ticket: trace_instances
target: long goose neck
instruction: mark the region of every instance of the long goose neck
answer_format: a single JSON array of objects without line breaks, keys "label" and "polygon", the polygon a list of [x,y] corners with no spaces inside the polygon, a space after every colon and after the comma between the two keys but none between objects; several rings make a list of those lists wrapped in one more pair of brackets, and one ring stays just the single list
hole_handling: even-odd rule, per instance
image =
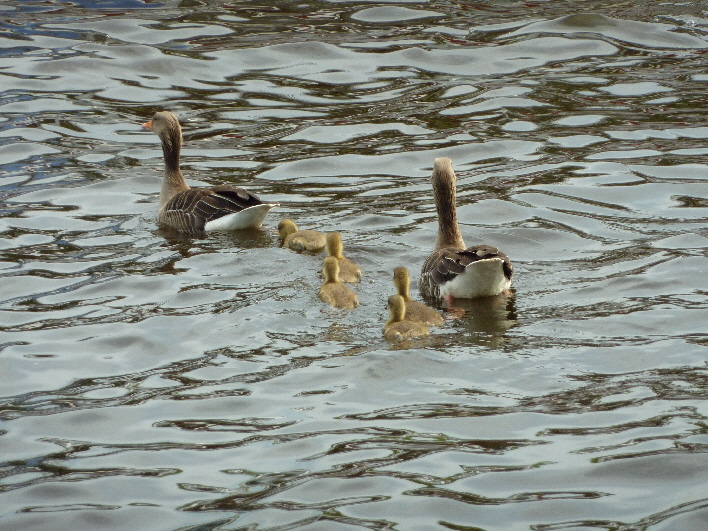
[{"label": "long goose neck", "polygon": [[174,195],[190,188],[186,182],[180,168],[180,154],[182,143],[182,135],[179,127],[164,130],[160,136],[162,147],[165,166],[165,173],[160,196],[160,207],[164,206]]},{"label": "long goose neck", "polygon": [[446,163],[436,159],[435,166],[432,177],[432,181],[439,223],[436,245],[436,249],[451,247],[462,249],[466,247],[460,231],[456,213],[456,178],[449,159],[443,159]]}]

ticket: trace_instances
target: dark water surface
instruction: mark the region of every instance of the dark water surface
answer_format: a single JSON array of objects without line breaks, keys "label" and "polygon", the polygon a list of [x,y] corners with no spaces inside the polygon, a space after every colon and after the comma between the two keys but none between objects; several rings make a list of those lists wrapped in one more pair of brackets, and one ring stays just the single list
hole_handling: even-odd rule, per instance
[{"label": "dark water surface", "polygon": [[[708,175],[707,169],[708,5],[704,2],[370,2],[62,1],[3,2],[0,41],[0,295],[0,412],[0,528],[4,530],[325,530],[372,529],[693,531],[708,529]],[[458,175],[460,215],[467,244],[494,243],[512,257],[517,272],[512,295],[465,304],[466,312],[423,339],[392,345],[381,337],[394,266],[406,265],[415,279],[436,238],[436,217],[429,179],[434,157],[450,156]],[[280,205],[261,230],[190,239],[158,231],[155,216],[163,166],[158,138],[139,126],[160,108],[175,111],[185,126],[184,170],[191,184],[237,183]],[[275,226],[289,216],[304,228],[342,231],[346,251],[366,272],[356,290],[363,304],[353,311],[332,310],[317,299],[321,258],[279,249]]]}]

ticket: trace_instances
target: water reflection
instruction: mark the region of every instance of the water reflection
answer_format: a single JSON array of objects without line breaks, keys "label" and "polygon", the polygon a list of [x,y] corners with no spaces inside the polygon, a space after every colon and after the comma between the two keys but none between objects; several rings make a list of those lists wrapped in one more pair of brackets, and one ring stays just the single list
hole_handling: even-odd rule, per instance
[{"label": "water reflection", "polygon": [[192,256],[191,249],[196,248],[200,250],[227,248],[252,249],[272,246],[278,243],[278,237],[272,229],[247,229],[236,231],[195,234],[187,234],[164,227],[159,227],[154,233],[164,239],[170,248],[178,252],[185,258]]},{"label": "water reflection", "polygon": [[[705,469],[706,242],[705,53],[708,24],[697,4],[622,5],[593,0],[571,14],[566,3],[487,4],[330,2],[257,6],[249,2],[28,2],[12,5],[1,36],[0,153],[0,299],[3,466],[0,471],[4,529],[22,529],[165,529],[434,529],[703,528],[707,505],[699,493]],[[508,252],[517,269],[511,294],[464,302],[427,338],[391,345],[382,336],[393,268],[405,265],[415,280],[434,242],[437,221],[428,177],[435,157],[452,157],[458,176],[458,212],[468,244],[489,241]],[[164,107],[185,119],[184,170],[192,185],[236,184],[282,204],[261,230],[187,237],[157,229],[154,220],[163,167],[157,138],[137,132],[136,125]],[[355,288],[362,304],[350,312],[323,307],[317,297],[322,259],[281,249],[275,226],[287,216],[316,231],[341,231],[348,255],[366,271]]]},{"label": "water reflection", "polygon": [[487,344],[491,346],[499,346],[503,341],[506,331],[518,324],[518,319],[515,300],[516,292],[489,297],[484,297],[476,299],[459,299],[454,301],[454,310],[463,312],[457,323],[457,328],[473,337],[477,336],[481,344]]}]

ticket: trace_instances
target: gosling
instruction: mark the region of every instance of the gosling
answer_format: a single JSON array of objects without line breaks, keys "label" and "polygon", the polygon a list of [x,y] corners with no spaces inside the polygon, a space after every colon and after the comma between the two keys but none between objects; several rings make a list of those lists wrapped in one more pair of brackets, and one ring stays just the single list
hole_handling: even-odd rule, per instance
[{"label": "gosling", "polygon": [[405,319],[406,315],[406,309],[405,302],[402,296],[398,295],[391,295],[388,300],[388,306],[390,316],[383,329],[384,337],[388,340],[393,341],[424,336],[430,334],[429,330],[425,324]]},{"label": "gosling", "polygon": [[322,301],[335,307],[347,309],[352,309],[359,305],[358,296],[350,289],[339,280],[339,265],[338,261],[335,257],[329,256],[323,260],[323,272],[324,282],[319,292],[319,297]]},{"label": "gosling", "polygon": [[326,238],[324,234],[320,232],[312,230],[299,230],[296,224],[291,219],[283,219],[278,226],[279,235],[283,241],[282,246],[298,252],[307,252],[316,254],[322,251],[326,244]]},{"label": "gosling", "polygon": [[339,264],[339,278],[342,282],[351,283],[358,282],[361,278],[363,273],[360,267],[351,260],[347,258],[343,255],[343,243],[339,232],[331,232],[326,235],[326,246],[327,254],[337,259]]},{"label": "gosling", "polygon": [[406,308],[405,315],[405,319],[411,321],[421,322],[429,326],[440,326],[443,322],[443,317],[439,312],[431,308],[420,302],[412,300],[409,292],[410,282],[410,278],[408,270],[404,267],[395,267],[394,272],[393,281],[398,295],[404,299]]}]

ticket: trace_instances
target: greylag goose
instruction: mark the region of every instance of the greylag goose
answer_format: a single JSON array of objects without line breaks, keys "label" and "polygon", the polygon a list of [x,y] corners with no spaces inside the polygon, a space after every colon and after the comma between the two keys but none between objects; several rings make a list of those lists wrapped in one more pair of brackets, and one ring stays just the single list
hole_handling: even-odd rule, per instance
[{"label": "greylag goose", "polygon": [[412,300],[409,290],[410,284],[410,277],[407,268],[403,267],[396,267],[394,270],[394,275],[393,279],[397,294],[401,296],[404,300],[406,308],[405,315],[406,320],[421,322],[429,326],[441,325],[443,322],[443,316],[437,311],[420,302]]},{"label": "greylag goose", "polygon": [[338,277],[339,271],[339,267],[338,260],[333,257],[326,257],[323,262],[323,271],[324,281],[319,292],[319,296],[322,301],[335,307],[348,309],[352,309],[359,305],[359,301],[357,295],[340,281]]},{"label": "greylag goose", "polygon": [[360,267],[351,260],[347,258],[343,255],[343,243],[339,232],[331,232],[326,235],[326,248],[328,255],[337,259],[339,264],[339,278],[342,282],[351,283],[358,282],[361,278],[363,273]]},{"label": "greylag goose", "polygon": [[306,251],[312,253],[319,253],[324,249],[326,242],[326,237],[323,233],[313,230],[299,230],[296,224],[291,219],[283,219],[278,226],[279,234],[282,240],[282,246],[287,247],[295,251],[300,252]]},{"label": "greylag goose", "polygon": [[434,251],[428,256],[422,268],[420,279],[420,286],[423,291],[434,297],[444,297],[449,304],[453,298],[473,298],[497,295],[504,292],[510,288],[513,274],[513,267],[508,257],[496,248],[488,245],[480,245],[467,248],[462,237],[456,216],[456,178],[450,158],[436,158],[431,178],[438,216],[438,235]]},{"label": "greylag goose", "polygon": [[384,327],[383,332],[385,338],[392,341],[429,335],[429,330],[426,325],[418,321],[411,321],[406,319],[406,306],[403,297],[399,295],[393,295],[388,298],[388,307],[390,315]]},{"label": "greylag goose", "polygon": [[169,111],[156,112],[151,120],[143,124],[143,128],[151,130],[157,134],[161,141],[165,165],[165,174],[161,190],[157,221],[161,225],[183,232],[197,232],[217,230],[224,231],[260,227],[266,215],[277,204],[265,203],[257,196],[241,188],[230,185],[220,185],[207,188],[190,188],[180,169],[180,154],[182,143],[182,131],[177,117]]}]

